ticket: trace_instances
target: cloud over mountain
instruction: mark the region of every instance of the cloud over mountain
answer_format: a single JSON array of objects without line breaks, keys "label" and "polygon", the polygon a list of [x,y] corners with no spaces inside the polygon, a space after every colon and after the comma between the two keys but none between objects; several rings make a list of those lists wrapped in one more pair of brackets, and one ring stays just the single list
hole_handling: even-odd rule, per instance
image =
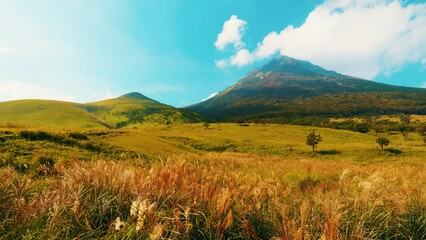
[{"label": "cloud over mountain", "polygon": [[217,39],[215,43],[215,47],[219,50],[224,50],[227,46],[231,44],[233,45],[235,49],[238,49],[244,46],[243,42],[241,41],[247,22],[240,19],[235,15],[232,15],[229,20],[228,20],[224,22],[222,32],[218,34],[218,35]]},{"label": "cloud over mountain", "polygon": [[307,17],[302,25],[298,27],[290,25],[278,32],[273,31],[266,35],[253,51],[246,49],[236,49],[235,55],[217,62],[222,67],[233,65],[242,66],[278,53],[315,62],[329,69],[334,69],[342,73],[368,79],[372,79],[380,74],[390,74],[399,70],[405,63],[426,63],[426,4],[408,4],[398,0],[376,0],[372,1],[360,0],[327,0],[322,4],[317,6]]}]

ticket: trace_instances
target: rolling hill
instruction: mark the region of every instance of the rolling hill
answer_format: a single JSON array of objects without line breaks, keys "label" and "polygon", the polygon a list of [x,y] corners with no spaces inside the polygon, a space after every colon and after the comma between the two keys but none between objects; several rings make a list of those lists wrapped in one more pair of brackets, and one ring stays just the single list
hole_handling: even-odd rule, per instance
[{"label": "rolling hill", "polygon": [[103,128],[109,125],[86,111],[81,104],[67,102],[48,100],[15,100],[17,101],[0,102],[0,124],[24,125],[29,126],[58,126],[70,128],[75,128],[79,127],[86,128]]},{"label": "rolling hill", "polygon": [[204,120],[204,116],[203,115],[190,110],[175,108],[171,106],[163,104],[136,92],[132,92],[121,96],[117,98],[105,100],[97,102],[89,103],[82,105],[86,110],[98,118],[117,127],[122,127],[130,124],[141,123],[160,123],[164,124],[171,123],[185,123],[200,122]]},{"label": "rolling hill", "polygon": [[163,124],[174,123],[183,123],[200,122],[204,120],[203,116],[190,110],[178,109],[161,103],[151,99],[139,93],[134,92],[126,94],[117,98],[109,99],[97,102],[83,104],[70,102],[47,100],[22,100],[3,102],[0,103],[0,124],[24,125],[29,126],[45,126],[75,128],[119,128],[132,124],[152,122]]},{"label": "rolling hill", "polygon": [[186,107],[188,109],[211,115],[220,121],[234,121],[264,119],[276,122],[285,122],[290,118],[312,116],[319,116],[326,117],[387,114],[407,113],[426,114],[426,89],[404,87],[390,85],[343,75],[333,71],[326,70],[309,62],[297,60],[286,56],[281,56],[272,60],[261,68],[256,68],[251,71],[234,85],[211,98],[198,104]]}]

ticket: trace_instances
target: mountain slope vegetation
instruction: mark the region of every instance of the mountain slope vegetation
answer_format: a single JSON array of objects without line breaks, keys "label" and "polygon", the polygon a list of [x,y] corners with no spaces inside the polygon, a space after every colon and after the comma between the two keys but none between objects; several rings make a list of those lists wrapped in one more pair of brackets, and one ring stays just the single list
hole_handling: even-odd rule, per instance
[{"label": "mountain slope vegetation", "polygon": [[96,102],[84,104],[84,108],[89,112],[97,117],[118,127],[122,127],[130,124],[141,123],[160,123],[164,124],[175,123],[183,123],[200,122],[205,119],[202,115],[189,110],[175,108],[171,106],[163,104],[147,97],[139,93],[132,93],[126,94],[117,98]]},{"label": "mountain slope vegetation", "polygon": [[404,87],[385,84],[343,75],[333,71],[329,71],[305,61],[298,60],[285,56],[274,59],[261,68],[255,68],[234,85],[215,96],[203,102],[187,107],[189,109],[212,115],[219,120],[235,121],[242,120],[266,119],[277,122],[285,122],[288,118],[308,116],[321,116],[325,117],[388,114],[406,113],[426,114],[426,89]]},{"label": "mountain slope vegetation", "polygon": [[204,120],[203,116],[190,110],[178,109],[161,103],[151,99],[139,93],[130,93],[119,97],[91,103],[83,104],[49,100],[23,100],[4,102],[0,102],[0,124],[5,124],[35,126],[49,126],[73,128],[118,128],[137,123],[156,123],[163,124],[200,122]]}]

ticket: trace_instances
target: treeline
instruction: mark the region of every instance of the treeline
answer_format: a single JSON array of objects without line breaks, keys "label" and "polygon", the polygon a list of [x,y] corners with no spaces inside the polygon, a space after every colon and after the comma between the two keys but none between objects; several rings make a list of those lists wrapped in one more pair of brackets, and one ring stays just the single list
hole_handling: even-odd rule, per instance
[{"label": "treeline", "polygon": [[264,124],[271,123],[289,124],[293,125],[312,126],[331,128],[335,129],[348,130],[362,133],[366,133],[372,131],[379,133],[392,132],[399,132],[404,133],[417,132],[422,136],[426,134],[426,124],[419,121],[413,121],[411,115],[407,114],[393,115],[394,120],[384,119],[380,119],[379,116],[367,116],[352,118],[344,118],[340,120],[335,120],[332,118],[320,116],[307,116],[272,118],[268,118],[264,119],[256,118],[252,120],[247,120],[243,118],[235,119],[235,122],[244,123]]},{"label": "treeline", "polygon": [[266,122],[281,123],[289,123],[301,125],[312,125],[303,123],[307,121],[312,121],[316,119],[333,118],[333,117],[342,118],[374,116],[393,115],[402,113],[411,114],[426,115],[426,93],[364,93],[354,94],[350,93],[334,94],[329,94],[321,96],[302,98],[304,97],[294,98],[282,97],[273,95],[260,97],[248,97],[243,100],[228,99],[228,101],[218,102],[215,107],[209,106],[208,112],[206,109],[197,109],[213,116],[219,121],[225,121],[238,122],[241,118],[249,121],[253,121],[257,119],[261,119]]},{"label": "treeline", "polygon": [[147,108],[143,110],[138,109],[117,113],[117,115],[122,115],[126,116],[127,120],[126,121],[122,121],[116,124],[116,128],[122,128],[131,124],[144,123],[153,123],[164,124],[168,125],[174,123],[193,123],[202,122],[207,120],[207,118],[201,114],[190,110],[169,108],[159,109]]}]

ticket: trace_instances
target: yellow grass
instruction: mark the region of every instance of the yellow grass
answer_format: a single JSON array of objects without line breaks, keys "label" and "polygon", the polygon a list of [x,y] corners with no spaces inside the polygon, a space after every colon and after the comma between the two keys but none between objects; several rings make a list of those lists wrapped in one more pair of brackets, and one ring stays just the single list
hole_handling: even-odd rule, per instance
[{"label": "yellow grass", "polygon": [[[47,148],[52,146],[61,156],[55,165],[40,165],[35,171],[21,172],[5,163],[0,169],[0,239],[256,239],[426,239],[426,149],[419,134],[411,133],[406,140],[401,134],[385,134],[392,142],[386,151],[381,151],[375,142],[378,135],[320,128],[314,130],[324,137],[316,153],[311,153],[311,148],[305,144],[306,136],[315,128],[284,125],[253,125],[242,127],[236,124],[212,124],[207,129],[201,124],[182,124],[178,125],[137,125],[125,130],[109,130],[99,135],[90,135],[88,140],[76,140],[75,147],[88,141],[98,145],[108,142],[109,146],[136,153],[114,159],[102,152],[88,161],[80,160],[71,147],[65,148],[60,142],[37,141],[27,142],[13,134],[23,129],[10,129],[12,133],[2,133],[6,138],[0,144],[19,143],[19,151],[26,146],[33,149],[38,144]],[[19,160],[24,156],[2,155],[0,162]],[[48,131],[67,138],[67,131],[57,129]],[[149,154],[152,158],[144,158],[142,154]]]}]

